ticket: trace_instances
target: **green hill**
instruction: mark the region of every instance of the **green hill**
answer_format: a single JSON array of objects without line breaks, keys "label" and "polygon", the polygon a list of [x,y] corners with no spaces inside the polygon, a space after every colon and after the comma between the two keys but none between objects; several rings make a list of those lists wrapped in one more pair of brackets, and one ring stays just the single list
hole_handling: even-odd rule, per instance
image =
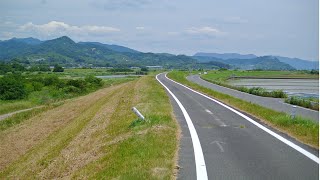
[{"label": "green hill", "polygon": [[0,61],[11,61],[12,59],[31,64],[44,64],[53,65],[57,63],[66,67],[100,66],[119,66],[123,67],[140,66],[150,66],[155,65],[162,66],[166,68],[187,68],[192,67],[196,64],[196,60],[190,57],[182,55],[171,55],[165,54],[145,53],[139,52],[122,46],[110,45],[110,46],[99,43],[77,43],[66,36],[64,36],[59,38],[32,44],[14,39],[0,42]]}]

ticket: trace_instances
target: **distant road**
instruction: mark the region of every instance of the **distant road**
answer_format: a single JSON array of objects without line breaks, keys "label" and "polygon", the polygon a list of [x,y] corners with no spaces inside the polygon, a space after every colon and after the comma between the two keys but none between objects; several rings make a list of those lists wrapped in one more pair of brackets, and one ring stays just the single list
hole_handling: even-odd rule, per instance
[{"label": "distant road", "polygon": [[[211,83],[202,79],[201,79],[199,75],[191,75],[186,78],[190,81],[219,92],[233,96],[246,101],[254,103],[273,110],[278,111],[284,112],[290,114],[292,113],[292,105],[286,103],[285,104],[283,99],[277,98],[273,98],[257,96],[242,92],[228,88]],[[319,122],[319,111],[316,111],[301,107],[297,106],[296,109],[296,114],[302,116],[307,117],[315,121],[315,122]]]},{"label": "distant road", "polygon": [[156,77],[169,93],[176,117],[180,125],[182,133],[180,140],[179,163],[180,169],[178,175],[178,179],[241,179],[245,180],[256,179],[288,179],[292,180],[311,179],[319,179],[319,160],[317,156],[318,151],[308,147],[284,135],[261,124],[223,104],[219,103],[167,78],[165,74],[161,74]]}]

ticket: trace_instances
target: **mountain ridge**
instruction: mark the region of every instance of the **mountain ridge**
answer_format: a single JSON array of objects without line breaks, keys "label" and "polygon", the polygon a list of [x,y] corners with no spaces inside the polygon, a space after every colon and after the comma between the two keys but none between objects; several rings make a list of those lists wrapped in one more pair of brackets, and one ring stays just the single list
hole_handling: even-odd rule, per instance
[{"label": "mountain ridge", "polygon": [[[230,53],[210,53],[198,52],[191,56],[203,62],[214,60],[222,62],[221,59],[223,60],[234,59],[253,59],[258,57],[260,57],[253,54],[248,54]],[[288,64],[298,70],[306,70],[319,69],[319,61],[313,61],[296,58],[293,58],[281,56],[271,55],[266,55],[271,56],[276,58],[281,62]],[[266,57],[266,56],[262,56],[262,57]]]},{"label": "mountain ridge", "polygon": [[[198,56],[175,55],[166,53],[144,53],[124,46],[104,44],[97,42],[76,42],[66,36],[44,41],[32,37],[26,38],[14,38],[0,42],[0,62],[3,61],[7,62],[13,59],[17,59],[22,62],[46,64],[61,64],[67,67],[100,66],[124,66],[128,67],[133,66],[142,66],[159,65],[168,68],[188,69],[193,68],[229,68],[252,69],[259,69],[288,70],[299,69],[296,67],[305,67],[306,61],[295,58],[297,59],[291,59],[286,57],[266,56],[259,57],[253,54],[249,54],[227,53],[223,54],[215,53],[197,53]],[[312,67],[317,67],[313,63]],[[306,68],[314,69],[309,66]]]}]

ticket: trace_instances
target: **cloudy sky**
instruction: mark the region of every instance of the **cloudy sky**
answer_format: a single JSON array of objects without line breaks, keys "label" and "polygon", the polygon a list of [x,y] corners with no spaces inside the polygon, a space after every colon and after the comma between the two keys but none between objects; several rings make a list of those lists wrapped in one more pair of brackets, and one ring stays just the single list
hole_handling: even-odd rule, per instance
[{"label": "cloudy sky", "polygon": [[163,52],[192,55],[197,52],[211,52],[224,53],[228,52],[245,53],[253,53],[257,55],[278,55],[302,58],[310,60],[318,60],[319,42],[319,7],[318,0],[0,0],[0,39],[4,40],[14,37],[33,37],[45,40],[67,35],[76,41],[96,41],[104,43],[124,45],[145,52]]}]

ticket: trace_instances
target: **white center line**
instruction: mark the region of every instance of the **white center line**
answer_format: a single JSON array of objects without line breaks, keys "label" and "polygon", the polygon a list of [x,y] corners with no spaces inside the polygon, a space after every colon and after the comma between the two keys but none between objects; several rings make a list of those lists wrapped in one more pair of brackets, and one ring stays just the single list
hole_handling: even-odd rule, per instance
[{"label": "white center line", "polygon": [[206,109],[204,110],[211,115],[213,115],[213,114],[210,110]]}]

